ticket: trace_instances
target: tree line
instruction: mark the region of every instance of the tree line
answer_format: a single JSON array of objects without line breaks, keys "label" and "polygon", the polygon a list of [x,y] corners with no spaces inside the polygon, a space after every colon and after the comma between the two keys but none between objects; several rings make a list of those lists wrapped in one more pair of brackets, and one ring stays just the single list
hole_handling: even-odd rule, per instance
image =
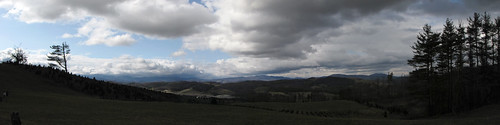
[{"label": "tree line", "polygon": [[[65,42],[64,42],[60,45],[53,45],[49,47],[54,50],[53,51],[49,53],[48,52],[47,59],[48,61],[55,62],[56,63],[48,63],[49,67],[57,68],[61,68],[66,72],[68,72],[67,65],[67,61],[69,60],[69,56],[70,52],[69,45]],[[10,52],[9,50],[8,55],[10,55],[10,60],[7,61],[7,63],[22,64],[27,64],[28,62],[28,57],[26,51],[19,47],[14,47]]]},{"label": "tree line", "polygon": [[453,112],[458,112],[467,111],[483,105],[499,101],[500,93],[499,75],[500,49],[500,17],[493,19],[486,12],[482,14],[476,13],[467,19],[467,25],[463,25],[461,21],[457,26],[449,17],[445,23],[442,32],[433,32],[431,26],[427,24],[422,27],[423,31],[417,35],[417,40],[412,47],[414,55],[407,63],[416,69],[410,73],[410,79],[412,82],[421,83],[423,88],[413,94],[422,95],[423,99],[427,101],[429,114],[432,115]]}]

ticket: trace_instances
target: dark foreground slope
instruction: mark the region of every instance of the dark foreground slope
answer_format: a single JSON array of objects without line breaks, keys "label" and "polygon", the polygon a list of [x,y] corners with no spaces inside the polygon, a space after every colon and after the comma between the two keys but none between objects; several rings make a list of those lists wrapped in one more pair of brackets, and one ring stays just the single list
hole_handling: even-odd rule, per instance
[{"label": "dark foreground slope", "polygon": [[[445,117],[432,119],[416,120],[401,120],[388,118],[384,118],[377,116],[379,111],[368,108],[361,105],[353,106],[347,106],[340,111],[359,111],[374,112],[376,116],[364,117],[322,117],[293,113],[287,113],[269,110],[264,110],[261,108],[251,108],[238,106],[224,105],[214,105],[181,103],[150,101],[131,101],[103,99],[98,96],[86,94],[75,90],[56,82],[57,80],[47,78],[43,76],[35,74],[13,65],[0,64],[0,91],[9,90],[9,96],[4,98],[0,104],[0,125],[6,125],[10,124],[10,112],[19,112],[23,124],[49,125],[68,124],[155,124],[257,124],[375,124],[489,124],[494,124],[499,122],[500,116],[499,114],[500,106],[494,105],[484,107],[459,117]],[[342,101],[339,105],[329,104],[338,102],[318,103],[295,103],[300,105],[289,104],[286,108],[293,110],[309,110],[301,108],[308,107],[315,107],[319,109],[309,109],[318,111],[327,110],[336,110],[340,108],[321,108],[321,105],[330,105],[340,107],[345,104],[354,103]],[[246,103],[241,105],[256,105],[252,107],[280,108],[281,103]]]}]

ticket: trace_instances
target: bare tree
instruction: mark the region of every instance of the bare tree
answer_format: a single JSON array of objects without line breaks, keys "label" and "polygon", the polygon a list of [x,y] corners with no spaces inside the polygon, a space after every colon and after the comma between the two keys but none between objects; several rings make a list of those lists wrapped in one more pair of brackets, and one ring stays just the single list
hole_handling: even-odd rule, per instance
[{"label": "bare tree", "polygon": [[48,64],[52,67],[58,67],[63,68],[65,72],[68,72],[67,67],[67,62],[70,52],[69,45],[64,42],[60,45],[54,45],[49,47],[55,51],[52,52],[48,54],[50,55],[47,55],[48,59],[46,60],[51,61],[57,62],[55,63],[50,63]]},{"label": "bare tree", "polygon": [[26,64],[27,62],[27,58],[28,58],[25,52],[22,48],[16,47],[13,49],[15,50],[9,51],[9,55],[11,56],[11,61],[16,64]]}]

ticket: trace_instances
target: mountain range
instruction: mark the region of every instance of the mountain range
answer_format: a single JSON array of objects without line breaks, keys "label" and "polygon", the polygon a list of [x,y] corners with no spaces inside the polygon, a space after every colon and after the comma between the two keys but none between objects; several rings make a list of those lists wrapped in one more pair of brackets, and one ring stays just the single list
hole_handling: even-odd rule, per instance
[{"label": "mountain range", "polygon": [[[277,80],[300,79],[304,78],[293,78],[278,76],[258,75],[254,76],[238,77],[220,78],[212,79],[208,79],[200,78],[195,76],[187,75],[175,75],[157,76],[143,77],[139,77],[131,75],[107,75],[97,74],[95,75],[87,75],[88,77],[106,81],[111,81],[121,83],[137,83],[160,82],[172,82],[183,81],[202,82],[206,82],[229,83],[234,83],[246,81],[273,81]],[[370,80],[381,79],[385,79],[388,75],[381,73],[376,73],[369,75],[354,75],[338,74],[334,74],[324,77],[329,77],[352,78],[356,78]]]},{"label": "mountain range", "polygon": [[339,74],[335,74],[329,75],[332,77],[350,78],[358,78],[368,80],[384,79],[388,78],[387,77],[387,74],[379,73],[373,73],[375,74],[367,75],[351,75]]}]

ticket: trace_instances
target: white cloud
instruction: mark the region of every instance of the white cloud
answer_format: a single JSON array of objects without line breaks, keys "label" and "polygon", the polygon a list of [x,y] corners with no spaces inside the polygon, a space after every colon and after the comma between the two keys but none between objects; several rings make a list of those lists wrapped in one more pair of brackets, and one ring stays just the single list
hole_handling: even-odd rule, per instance
[{"label": "white cloud", "polygon": [[80,37],[78,36],[67,33],[65,33],[61,36],[63,38],[67,38]]},{"label": "white cloud", "polygon": [[167,75],[178,74],[201,75],[202,70],[192,64],[185,62],[178,62],[165,59],[146,59],[140,58],[124,55],[120,57],[116,58],[109,59],[99,58],[92,58],[80,55],[72,55],[72,61],[68,64],[71,64],[69,70],[75,73],[82,74],[101,74],[124,75],[147,76],[161,76]]},{"label": "white cloud", "polygon": [[172,56],[177,57],[186,55],[185,51],[181,50],[177,51],[172,54]]},{"label": "white cloud", "polygon": [[85,12],[73,7],[67,6],[62,5],[61,1],[57,0],[35,0],[37,1],[29,0],[5,0],[11,5],[0,6],[9,10],[5,16],[9,17],[13,17],[21,21],[28,23],[37,23],[46,22],[53,23],[57,21],[76,21],[82,19],[86,16]]},{"label": "white cloud", "polygon": [[9,52],[13,51],[13,49],[11,48],[7,48],[5,49],[0,51],[0,60],[1,62],[10,61],[11,59],[11,55],[10,57]]},{"label": "white cloud", "polygon": [[[0,3],[0,7],[4,8],[8,10],[6,17],[11,17],[27,23],[46,23],[69,22],[84,22],[84,25],[79,29],[78,34],[71,35],[67,33],[62,35],[63,38],[80,37],[86,37],[89,39],[84,43],[88,45],[105,44],[109,46],[132,45],[135,41],[132,37],[132,33],[146,36],[150,38],[157,38],[162,39],[184,37],[200,31],[204,29],[205,25],[215,22],[217,19],[208,8],[196,3],[189,3],[188,0],[149,0],[145,1],[141,0],[89,0],[79,1],[57,0],[5,0]],[[117,31],[126,33],[118,35]]]},{"label": "white cloud", "polygon": [[[166,59],[146,59],[125,55],[119,57],[113,58],[92,58],[87,56],[81,55],[71,55],[70,54],[71,58],[68,62],[68,70],[73,73],[77,74],[88,75],[98,74],[115,75],[133,75],[138,77],[151,76],[158,76],[177,75],[182,74],[201,77],[211,77],[211,74],[204,74],[204,69],[199,66],[193,64],[189,62],[179,61],[174,61]],[[50,62],[46,60],[48,51],[46,50],[24,50],[27,52],[28,60],[28,64],[41,65],[46,65]],[[0,51],[0,58],[2,61],[10,59],[8,52],[14,49],[8,48]]]},{"label": "white cloud", "polygon": [[79,31],[78,32],[77,34],[68,34],[66,33],[62,35],[63,38],[80,37],[86,37],[89,39],[85,41],[84,40],[83,44],[88,45],[107,44],[105,45],[112,46],[123,46],[130,45],[136,42],[136,41],[132,36],[132,35],[127,33],[123,34],[120,34],[116,31],[112,31],[114,30],[108,26],[110,25],[105,21],[106,20],[93,18],[77,30]]},{"label": "white cloud", "polygon": [[11,0],[0,0],[0,8],[11,8],[13,3],[12,2]]}]

